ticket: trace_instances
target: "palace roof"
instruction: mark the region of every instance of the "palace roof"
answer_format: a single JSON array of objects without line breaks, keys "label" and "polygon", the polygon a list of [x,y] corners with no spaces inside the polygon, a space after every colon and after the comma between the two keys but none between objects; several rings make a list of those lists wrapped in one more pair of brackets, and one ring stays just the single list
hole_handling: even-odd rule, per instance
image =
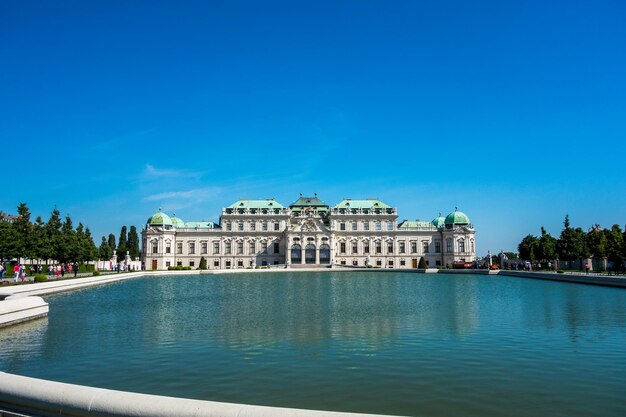
[{"label": "palace roof", "polygon": [[280,209],[285,207],[274,199],[241,199],[226,208],[237,209],[272,209],[276,208]]},{"label": "palace roof", "polygon": [[432,228],[434,227],[432,223],[428,221],[421,221],[417,220],[413,221],[407,220],[403,220],[398,226],[398,230],[417,230],[425,228]]},{"label": "palace roof", "polygon": [[360,200],[348,199],[344,199],[333,208],[363,209],[389,208],[393,208],[392,207],[377,199],[368,199]]}]

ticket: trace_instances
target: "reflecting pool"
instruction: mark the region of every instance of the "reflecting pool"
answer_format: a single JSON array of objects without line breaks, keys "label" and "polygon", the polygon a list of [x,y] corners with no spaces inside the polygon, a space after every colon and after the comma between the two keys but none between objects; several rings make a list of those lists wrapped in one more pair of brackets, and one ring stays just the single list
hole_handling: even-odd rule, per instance
[{"label": "reflecting pool", "polygon": [[626,290],[501,276],[441,275],[369,272],[276,273],[151,277],[46,297],[51,309],[48,318],[0,330],[0,370],[33,377],[122,390],[209,400],[289,407],[420,416],[626,416]]}]

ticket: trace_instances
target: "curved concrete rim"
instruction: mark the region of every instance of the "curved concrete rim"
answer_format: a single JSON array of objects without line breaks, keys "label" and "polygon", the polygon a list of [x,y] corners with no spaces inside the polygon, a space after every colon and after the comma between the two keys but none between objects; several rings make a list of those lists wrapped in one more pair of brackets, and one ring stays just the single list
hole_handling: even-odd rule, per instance
[{"label": "curved concrete rim", "polygon": [[126,392],[50,381],[0,372],[0,412],[2,406],[15,413],[23,413],[40,416],[99,417],[143,416],[160,417],[178,416],[183,417],[263,417],[267,416],[284,417],[290,416],[301,417],[358,417],[375,416],[370,414],[309,410],[217,402]]}]

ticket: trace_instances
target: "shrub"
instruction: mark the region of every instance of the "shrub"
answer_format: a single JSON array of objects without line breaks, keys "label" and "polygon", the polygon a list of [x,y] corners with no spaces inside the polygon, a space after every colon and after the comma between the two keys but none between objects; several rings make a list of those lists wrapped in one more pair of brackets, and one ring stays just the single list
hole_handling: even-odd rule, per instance
[{"label": "shrub", "polygon": [[559,269],[558,271],[557,269],[557,273],[561,273],[560,274],[564,273],[564,271]]},{"label": "shrub", "polygon": [[100,272],[98,271],[94,271],[93,274],[93,276],[100,276]]},{"label": "shrub", "polygon": [[34,277],[34,281],[37,282],[46,282],[47,280],[47,276],[44,274],[36,274]]}]

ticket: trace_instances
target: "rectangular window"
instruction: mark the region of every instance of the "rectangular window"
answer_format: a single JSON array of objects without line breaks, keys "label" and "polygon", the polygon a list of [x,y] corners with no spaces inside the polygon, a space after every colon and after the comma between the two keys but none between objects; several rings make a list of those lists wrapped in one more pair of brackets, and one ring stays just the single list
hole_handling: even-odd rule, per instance
[{"label": "rectangular window", "polygon": [[214,267],[219,268],[219,260],[214,260]]},{"label": "rectangular window", "polygon": [[237,244],[237,253],[238,255],[242,255],[243,253],[243,241],[238,241]]},{"label": "rectangular window", "polygon": [[387,253],[392,254],[394,251],[394,247],[393,242],[388,242],[388,246]]},{"label": "rectangular window", "polygon": [[399,253],[403,254],[404,252],[405,254],[405,243],[406,242],[403,241],[399,242]]},{"label": "rectangular window", "polygon": [[229,260],[228,259],[225,263],[225,265],[226,269],[230,269],[231,267],[231,261]]},{"label": "rectangular window", "polygon": [[388,222],[387,226],[387,230],[390,231],[394,230],[393,229],[393,224],[392,222]]},{"label": "rectangular window", "polygon": [[207,254],[208,252],[207,247],[208,249],[207,242],[201,242],[201,254]]},{"label": "rectangular window", "polygon": [[254,255],[256,252],[256,242],[254,241],[250,241],[249,244],[249,254]]},{"label": "rectangular window", "polygon": [[353,242],[352,243],[352,254],[357,254],[358,250],[358,246],[356,241],[355,241]]},{"label": "rectangular window", "polygon": [[226,229],[227,231],[231,231],[232,229],[231,223],[229,222],[227,222],[226,225]]},{"label": "rectangular window", "polygon": [[191,260],[190,259],[189,265],[190,267],[194,267],[195,265],[195,261]]},{"label": "rectangular window", "polygon": [[168,254],[172,253],[171,252],[171,244],[170,242],[166,242],[166,251],[164,251]]},{"label": "rectangular window", "polygon": [[394,261],[390,259],[388,262],[388,266],[391,268],[393,268],[394,265]]},{"label": "rectangular window", "polygon": [[225,254],[231,254],[231,243],[232,242],[229,241],[225,242]]},{"label": "rectangular window", "polygon": [[165,264],[166,267],[170,267],[171,266],[171,262],[170,261],[166,261]]},{"label": "rectangular window", "polygon": [[262,253],[267,253],[267,243],[268,242],[264,241],[261,243],[261,247]]},{"label": "rectangular window", "polygon": [[345,242],[341,242],[340,245],[340,253],[344,253],[345,255],[346,249],[346,244]]},{"label": "rectangular window", "polygon": [[382,267],[382,262],[381,260],[377,260],[376,263],[376,265],[380,267],[381,265]]},{"label": "rectangular window", "polygon": [[415,241],[411,241],[411,253],[417,253],[417,242]]},{"label": "rectangular window", "polygon": [[424,241],[422,242],[423,248],[423,253],[429,253],[429,243],[428,241]]},{"label": "rectangular window", "polygon": [[435,241],[435,252],[437,253],[441,253],[441,244],[438,240],[436,243]]},{"label": "rectangular window", "polygon": [[213,254],[219,254],[220,252],[220,247],[219,242],[213,242]]},{"label": "rectangular window", "polygon": [[380,231],[382,230],[381,225],[380,221],[379,223],[378,221],[375,225],[375,229],[376,231]]},{"label": "rectangular window", "polygon": [[358,259],[357,261],[356,259],[352,261],[352,265],[354,266],[358,266]]},{"label": "rectangular window", "polygon": [[346,226],[345,223],[340,223],[340,229],[341,231],[345,231],[346,230]]},{"label": "rectangular window", "polygon": [[243,222],[239,222],[238,225],[238,231],[243,231],[244,229],[244,224]]},{"label": "rectangular window", "polygon": [[273,244],[273,248],[274,254],[279,254],[280,252],[280,243],[277,242]]},{"label": "rectangular window", "polygon": [[364,244],[364,252],[365,254],[369,254],[370,248],[370,246],[369,241],[365,241]]},{"label": "rectangular window", "polygon": [[237,266],[240,268],[243,268],[243,260],[238,260],[237,262]]},{"label": "rectangular window", "polygon": [[382,253],[382,243],[378,241],[378,242],[375,243],[375,252],[378,254]]},{"label": "rectangular window", "polygon": [[358,223],[354,222],[352,224],[352,231],[357,231],[357,224]]},{"label": "rectangular window", "polygon": [[459,252],[464,253],[465,251],[465,242],[462,240],[460,240],[459,243]]},{"label": "rectangular window", "polygon": [[341,260],[341,265],[346,265],[346,260]]},{"label": "rectangular window", "polygon": [[453,250],[452,242],[451,240],[447,240],[446,243],[447,252],[452,252]]},{"label": "rectangular window", "polygon": [[406,261],[403,259],[400,260],[400,265],[403,266],[407,265],[406,264]]},{"label": "rectangular window", "polygon": [[190,256],[191,254],[195,254],[195,243],[193,242],[189,242],[189,252]]},{"label": "rectangular window", "polygon": [[251,222],[250,225],[250,231],[255,231],[256,229],[256,222]]},{"label": "rectangular window", "polygon": [[182,254],[183,252],[183,243],[181,242],[177,242],[177,254]]},{"label": "rectangular window", "polygon": [[370,227],[369,222],[364,222],[363,225],[363,230],[367,231],[371,230],[369,228],[369,225]]},{"label": "rectangular window", "polygon": [[152,247],[152,253],[158,253],[158,242],[153,242]]},{"label": "rectangular window", "polygon": [[267,231],[268,230],[268,226],[266,222],[262,223],[262,229],[263,231]]},{"label": "rectangular window", "polygon": [[274,231],[280,231],[280,224],[279,222],[275,222],[274,225]]}]

